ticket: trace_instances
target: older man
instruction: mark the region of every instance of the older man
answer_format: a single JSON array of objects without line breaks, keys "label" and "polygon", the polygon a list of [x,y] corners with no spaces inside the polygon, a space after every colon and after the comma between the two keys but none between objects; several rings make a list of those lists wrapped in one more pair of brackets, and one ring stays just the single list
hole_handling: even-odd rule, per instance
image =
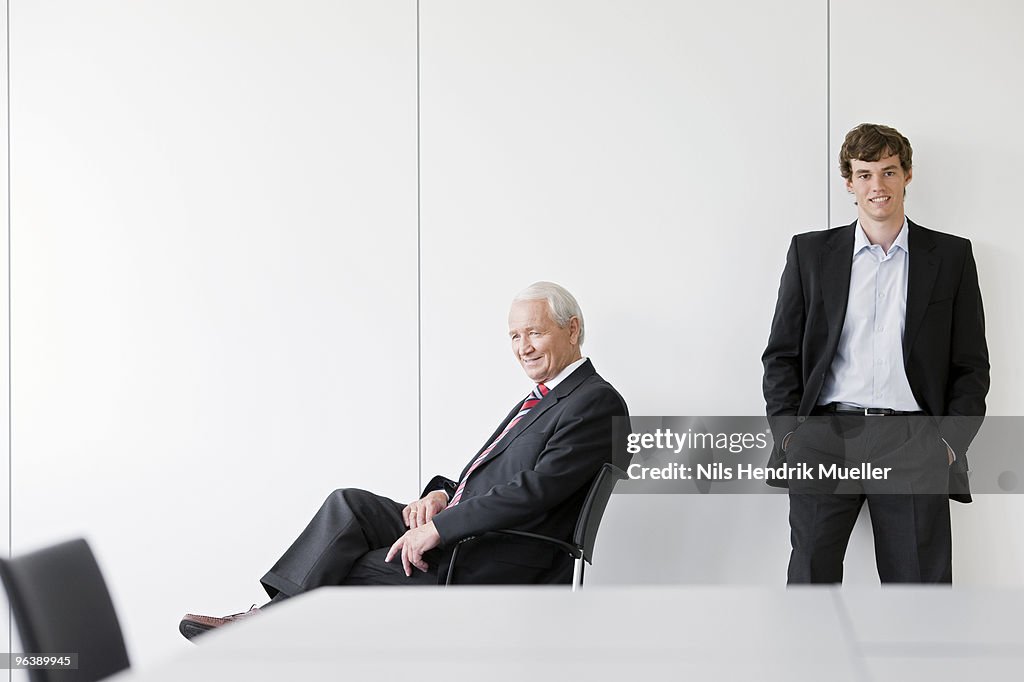
[{"label": "older man", "polygon": [[[626,405],[617,391],[597,374],[591,362],[580,353],[584,337],[583,315],[574,297],[557,283],[537,282],[515,296],[509,315],[509,332],[513,353],[534,385],[525,399],[517,402],[482,448],[470,460],[457,481],[435,476],[418,499],[405,505],[363,490],[343,489],[333,492],[294,543],[261,581],[274,602],[324,585],[435,585],[446,580],[451,548],[462,540],[494,530],[511,528],[569,539],[590,482],[603,464],[624,456],[624,449],[613,444],[613,417],[628,417]],[[557,549],[527,541],[478,537],[461,549],[458,574],[459,583],[494,584],[529,584],[569,582],[572,562]],[[259,611],[255,610],[221,618],[187,614],[178,627],[187,639]]]}]

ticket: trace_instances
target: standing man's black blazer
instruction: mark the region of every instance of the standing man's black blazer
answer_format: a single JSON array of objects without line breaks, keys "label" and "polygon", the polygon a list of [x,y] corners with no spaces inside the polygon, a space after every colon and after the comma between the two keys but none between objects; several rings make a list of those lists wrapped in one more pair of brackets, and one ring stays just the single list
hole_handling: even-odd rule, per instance
[{"label": "standing man's black blazer", "polygon": [[[936,418],[940,433],[957,456],[951,471],[951,498],[965,502],[971,501],[967,481],[967,448],[980,426],[990,381],[982,302],[970,240],[916,226],[908,219],[909,271],[903,349],[907,379],[917,402],[926,413]],[[795,430],[816,405],[837,349],[847,309],[856,223],[845,227],[796,235],[790,245],[768,344],[762,358],[765,370],[763,388],[775,445],[768,465],[779,466],[785,462],[780,446],[785,435]]]},{"label": "standing man's black blazer", "polygon": [[[618,392],[596,372],[589,358],[545,396],[502,440],[470,476],[460,503],[433,516],[433,521],[448,554],[456,542],[494,530],[518,529],[570,540],[587,490],[602,465],[608,461],[624,468],[625,444],[613,441],[613,417],[628,417],[627,407]],[[479,538],[460,549],[457,581],[461,583],[531,583],[568,582],[572,564],[559,550],[533,542],[502,538]],[[452,497],[457,482],[435,476],[420,495],[443,488]],[[519,411],[519,402],[470,461],[472,462]]]}]

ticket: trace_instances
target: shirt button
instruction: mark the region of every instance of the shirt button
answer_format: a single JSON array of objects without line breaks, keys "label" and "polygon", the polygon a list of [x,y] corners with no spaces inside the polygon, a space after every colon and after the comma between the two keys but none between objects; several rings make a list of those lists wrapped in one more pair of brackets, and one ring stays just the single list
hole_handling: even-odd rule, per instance
[{"label": "shirt button", "polygon": [[878,294],[878,297],[881,299],[885,298],[885,293],[883,292]]},{"label": "shirt button", "polygon": [[877,332],[882,332],[884,329],[884,327],[882,326],[878,326],[876,329]]}]

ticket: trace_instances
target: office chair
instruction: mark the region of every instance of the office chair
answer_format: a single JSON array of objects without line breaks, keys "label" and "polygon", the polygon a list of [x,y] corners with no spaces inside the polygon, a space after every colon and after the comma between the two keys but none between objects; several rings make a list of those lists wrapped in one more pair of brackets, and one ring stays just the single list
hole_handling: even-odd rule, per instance
[{"label": "office chair", "polygon": [[[574,559],[574,566],[571,591],[576,591],[582,588],[585,563],[592,563],[594,547],[600,523],[613,490],[617,482],[627,477],[626,472],[607,462],[599,471],[592,483],[581,509],[576,525],[571,543],[551,537],[529,532],[509,529],[493,531],[486,533],[527,538],[551,544],[563,549]],[[467,538],[454,546],[445,585],[452,585],[460,548],[463,543],[475,538]]]},{"label": "office chair", "polygon": [[78,670],[53,670],[29,669],[30,682],[94,682],[129,667],[129,663],[120,626],[101,572],[87,543],[82,539],[76,539],[8,560],[0,559],[0,576],[6,588],[25,653],[46,654],[78,653]]}]

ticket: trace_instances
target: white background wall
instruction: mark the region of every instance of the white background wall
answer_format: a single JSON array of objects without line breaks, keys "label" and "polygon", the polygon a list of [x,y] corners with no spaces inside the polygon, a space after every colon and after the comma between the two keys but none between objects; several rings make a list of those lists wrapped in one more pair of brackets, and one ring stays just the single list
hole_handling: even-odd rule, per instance
[{"label": "white background wall", "polygon": [[[914,220],[973,239],[986,301],[994,376],[990,412],[1019,415],[1024,407],[1013,343],[1020,338],[1019,270],[1024,244],[1014,223],[1023,142],[1013,133],[1024,96],[1016,72],[1024,51],[1016,36],[1024,11],[1012,1],[827,3],[822,0],[765,3],[420,1],[413,1],[333,2],[12,0],[10,7],[12,539],[16,553],[75,535],[88,536],[108,578],[135,662],[143,665],[188,646],[175,630],[183,611],[234,612],[264,598],[257,582],[333,487],[358,485],[406,500],[436,471],[454,475],[528,385],[507,349],[505,317],[510,296],[536,278],[561,282],[576,294],[586,312],[588,353],[637,414],[761,414],[760,363],[789,235],[855,218],[834,161],[845,130],[867,119],[897,125],[915,144],[915,174],[907,205]],[[608,510],[591,583],[784,583],[788,546],[785,496],[617,496]],[[971,507],[954,506],[955,570],[959,584],[1022,584],[1024,508],[1017,497],[980,496]],[[861,524],[850,549],[848,582],[876,583],[867,524]]]}]

